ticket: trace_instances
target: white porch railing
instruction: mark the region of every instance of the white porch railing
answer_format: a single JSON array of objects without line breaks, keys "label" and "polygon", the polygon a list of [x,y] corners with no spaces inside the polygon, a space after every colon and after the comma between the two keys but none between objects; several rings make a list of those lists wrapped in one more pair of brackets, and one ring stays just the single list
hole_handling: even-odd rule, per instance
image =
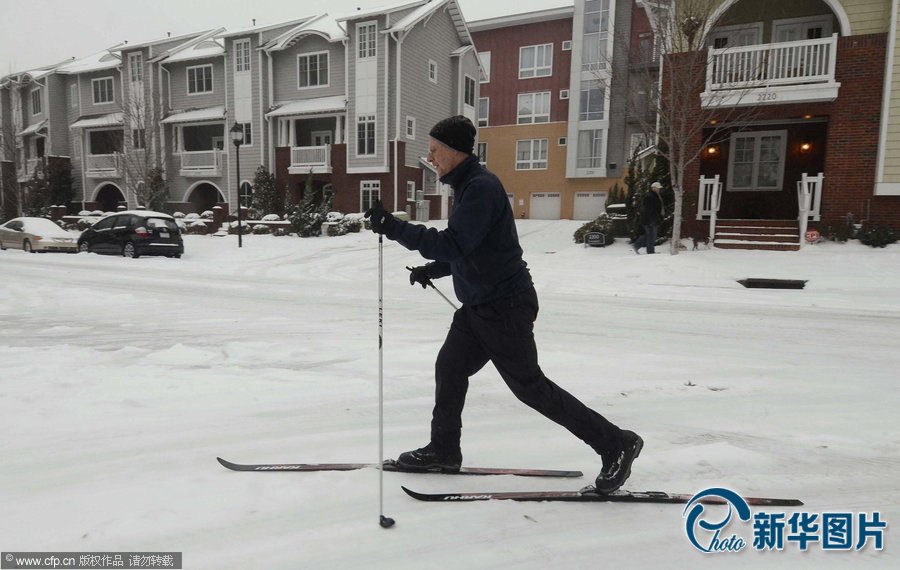
[{"label": "white porch railing", "polygon": [[291,167],[295,168],[300,167],[331,166],[331,145],[322,145],[324,146],[294,147],[291,148]]},{"label": "white porch railing", "polygon": [[805,236],[809,221],[819,221],[820,217],[822,186],[824,178],[824,174],[820,172],[817,176],[811,176],[803,172],[801,180],[797,182],[797,191],[799,212],[798,217],[800,228],[800,242],[802,247],[805,240]]},{"label": "white porch railing", "polygon": [[717,213],[720,208],[721,202],[721,194],[722,184],[719,180],[720,176],[716,174],[713,178],[700,177],[699,199],[697,219],[701,221],[704,217],[709,216],[710,222],[709,237],[711,242],[714,240],[717,217]]},{"label": "white porch railing", "polygon": [[207,151],[183,151],[180,153],[181,167],[181,175],[186,176],[198,175],[202,176],[221,175],[222,151],[216,150],[209,150]]},{"label": "white porch railing", "polygon": [[835,77],[836,53],[838,34],[834,34],[828,38],[724,48],[709,50],[709,62],[707,68],[707,91],[814,83],[833,82]]},{"label": "white porch railing", "polygon": [[89,176],[118,176],[120,172],[120,153],[114,153],[112,154],[88,154],[86,158],[86,174]]}]

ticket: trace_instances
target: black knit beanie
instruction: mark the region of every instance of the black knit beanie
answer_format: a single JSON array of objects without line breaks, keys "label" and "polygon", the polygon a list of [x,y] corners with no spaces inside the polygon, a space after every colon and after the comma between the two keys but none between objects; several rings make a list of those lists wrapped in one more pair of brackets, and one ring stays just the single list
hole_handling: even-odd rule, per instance
[{"label": "black knit beanie", "polygon": [[431,130],[429,134],[433,138],[454,149],[467,154],[472,154],[474,148],[474,144],[476,133],[476,129],[472,122],[467,118],[461,115],[457,115],[439,121]]}]

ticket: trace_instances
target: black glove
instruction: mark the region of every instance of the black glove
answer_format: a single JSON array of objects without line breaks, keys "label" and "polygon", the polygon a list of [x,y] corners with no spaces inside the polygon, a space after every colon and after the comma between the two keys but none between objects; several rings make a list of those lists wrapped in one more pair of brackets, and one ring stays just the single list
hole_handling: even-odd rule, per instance
[{"label": "black glove", "polygon": [[374,232],[385,235],[390,234],[397,222],[395,218],[384,209],[380,200],[377,200],[371,208],[365,212],[364,217],[370,219],[371,223],[371,227]]},{"label": "black glove", "polygon": [[432,284],[431,280],[431,276],[429,272],[429,268],[426,266],[411,267],[407,266],[406,268],[411,272],[409,277],[410,285],[414,285],[418,283],[422,285],[423,289]]}]

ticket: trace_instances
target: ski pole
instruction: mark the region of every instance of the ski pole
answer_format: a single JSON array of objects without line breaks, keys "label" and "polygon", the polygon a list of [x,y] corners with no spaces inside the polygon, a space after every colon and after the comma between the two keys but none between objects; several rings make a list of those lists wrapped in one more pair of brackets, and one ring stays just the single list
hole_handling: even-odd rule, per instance
[{"label": "ski pole", "polygon": [[384,427],[383,415],[384,401],[383,378],[383,237],[380,233],[378,238],[379,284],[378,292],[379,332],[379,380],[378,384],[379,390],[379,458],[378,462],[379,478],[379,523],[382,528],[391,528],[395,522],[392,518],[384,516],[384,490],[383,475],[384,451],[383,447],[384,437],[383,431]]},{"label": "ski pole", "polygon": [[[458,311],[458,307],[436,287],[430,279],[427,280],[427,285],[431,287],[435,291],[452,307]],[[412,272],[414,268],[407,266],[407,269]]]}]

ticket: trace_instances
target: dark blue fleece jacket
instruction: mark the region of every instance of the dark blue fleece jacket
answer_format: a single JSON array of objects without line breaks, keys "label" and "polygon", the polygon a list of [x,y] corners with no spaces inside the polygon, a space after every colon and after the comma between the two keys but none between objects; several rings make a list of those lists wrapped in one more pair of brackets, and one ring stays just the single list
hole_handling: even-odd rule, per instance
[{"label": "dark blue fleece jacket", "polygon": [[434,278],[452,275],[456,295],[463,304],[476,305],[500,299],[529,289],[532,285],[530,273],[523,259],[513,215],[506,192],[498,178],[479,163],[478,158],[472,155],[440,180],[454,189],[454,205],[447,229],[443,231],[404,221],[398,222],[388,236],[410,250],[418,250],[423,257],[435,261],[428,265],[430,277]]}]

